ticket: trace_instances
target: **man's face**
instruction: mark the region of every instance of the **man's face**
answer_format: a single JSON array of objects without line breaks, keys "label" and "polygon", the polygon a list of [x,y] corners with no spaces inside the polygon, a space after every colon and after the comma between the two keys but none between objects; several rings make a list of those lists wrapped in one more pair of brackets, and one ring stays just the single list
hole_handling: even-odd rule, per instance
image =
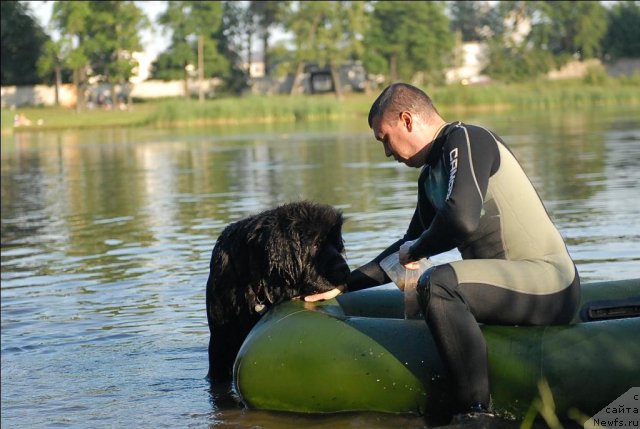
[{"label": "man's face", "polygon": [[410,159],[416,154],[416,150],[410,140],[412,126],[411,117],[408,118],[401,113],[395,116],[388,114],[377,117],[372,124],[372,128],[375,138],[383,144],[386,157],[392,157],[397,161],[413,168],[414,166]]}]

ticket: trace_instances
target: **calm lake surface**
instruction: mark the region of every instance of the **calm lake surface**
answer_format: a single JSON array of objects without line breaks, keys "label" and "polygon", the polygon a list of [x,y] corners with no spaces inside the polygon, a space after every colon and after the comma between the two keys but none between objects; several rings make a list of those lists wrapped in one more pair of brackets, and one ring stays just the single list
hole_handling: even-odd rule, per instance
[{"label": "calm lake surface", "polygon": [[[414,210],[418,172],[386,158],[363,118],[355,123],[318,123],[293,125],[212,127],[185,130],[129,129],[27,133],[2,138],[1,169],[1,422],[3,428],[161,428],[286,428],[309,427],[425,428],[422,417],[353,413],[329,416],[311,416],[243,410],[211,393],[206,380],[208,333],[204,302],[210,252],[219,233],[231,221],[290,200],[308,199],[335,205],[349,218],[343,229],[348,259],[352,269],[368,261],[403,233]],[[529,174],[566,241],[584,282],[640,277],[640,108],[631,109],[479,114],[446,117],[489,127],[503,137]],[[459,258],[454,250],[434,258],[437,263]]]}]

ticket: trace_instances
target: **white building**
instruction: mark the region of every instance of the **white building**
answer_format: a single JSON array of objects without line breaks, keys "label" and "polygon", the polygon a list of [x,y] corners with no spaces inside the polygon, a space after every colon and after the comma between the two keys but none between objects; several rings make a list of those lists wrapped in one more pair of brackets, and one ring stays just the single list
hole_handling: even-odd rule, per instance
[{"label": "white building", "polygon": [[480,42],[467,42],[462,44],[458,47],[459,51],[457,56],[460,60],[460,66],[448,69],[445,73],[446,84],[460,83],[464,85],[469,84],[474,84],[487,82],[489,78],[481,74],[482,70],[488,65],[488,47],[486,43]]}]

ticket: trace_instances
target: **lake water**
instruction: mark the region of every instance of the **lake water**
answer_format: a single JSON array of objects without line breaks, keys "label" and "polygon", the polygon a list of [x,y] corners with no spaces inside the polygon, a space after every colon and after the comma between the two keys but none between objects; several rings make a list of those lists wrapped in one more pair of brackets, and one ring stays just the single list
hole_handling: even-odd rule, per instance
[{"label": "lake water", "polygon": [[[363,118],[355,123],[321,123],[268,126],[236,126],[189,129],[111,129],[84,131],[24,133],[2,138],[1,175],[1,266],[1,390],[2,428],[210,427],[257,428],[337,427],[420,428],[426,425],[421,417],[354,413],[325,416],[305,416],[240,409],[210,391],[206,380],[208,333],[204,302],[210,252],[219,233],[231,221],[277,204],[303,198],[331,204],[343,210],[348,220],[343,230],[348,259],[353,268],[366,262],[403,233],[414,209],[418,171],[386,159]],[[634,109],[476,114],[448,118],[488,126],[504,138],[530,176],[565,239],[584,281],[640,277],[640,109]],[[434,258],[437,263],[459,258],[454,250]]]}]

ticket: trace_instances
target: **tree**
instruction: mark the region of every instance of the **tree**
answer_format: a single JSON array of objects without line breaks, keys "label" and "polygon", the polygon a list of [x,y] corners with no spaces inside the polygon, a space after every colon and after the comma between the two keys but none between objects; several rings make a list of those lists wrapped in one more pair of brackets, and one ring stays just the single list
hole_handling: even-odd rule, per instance
[{"label": "tree", "polygon": [[268,75],[271,69],[270,54],[269,50],[270,46],[270,38],[272,30],[283,23],[290,5],[291,1],[276,1],[267,0],[263,1],[249,1],[249,12],[251,17],[254,18],[259,29],[260,37],[262,41],[263,61],[266,75]]},{"label": "tree", "polygon": [[488,65],[483,72],[497,80],[505,82],[521,82],[526,81],[544,74],[556,66],[556,62],[552,53],[543,49],[527,46],[526,44],[514,45],[505,44],[501,38],[492,38],[489,42],[489,58]]},{"label": "tree", "polygon": [[347,60],[361,59],[364,52],[363,39],[368,23],[366,8],[368,2],[350,1],[320,1],[314,2],[304,1],[297,4],[297,9],[288,16],[286,28],[293,33],[296,47],[295,54],[295,61],[296,65],[291,93],[296,89],[305,64],[313,64],[329,70],[336,95],[340,99],[342,90],[337,68]]},{"label": "tree", "polygon": [[608,24],[607,32],[603,41],[603,49],[605,54],[613,59],[624,57],[640,57],[640,3],[636,1],[621,1],[613,5],[607,14]]},{"label": "tree", "polygon": [[320,45],[318,38],[319,29],[324,26],[324,22],[331,13],[330,9],[335,5],[327,1],[304,1],[298,3],[298,9],[288,17],[286,27],[293,33],[294,37],[296,60],[297,65],[294,73],[294,77],[290,93],[293,94],[297,87],[304,68],[305,63],[320,63],[319,53]]},{"label": "tree", "polygon": [[168,50],[161,54],[154,65],[153,77],[163,79],[174,79],[181,75],[184,79],[185,91],[185,96],[189,97],[188,84],[189,74],[188,67],[197,64],[197,48],[198,38],[202,37],[204,55],[203,66],[203,76],[208,78],[223,74],[229,69],[229,63],[219,52],[219,31],[221,27],[223,14],[223,3],[216,1],[169,1],[165,12],[159,16],[159,21],[166,30],[171,32],[171,44]]},{"label": "tree", "polygon": [[[223,3],[223,9],[222,24],[215,37],[218,42],[220,55],[226,60],[228,67],[221,74],[225,84],[223,89],[233,94],[241,94],[248,86],[248,78],[251,66],[251,47],[253,38],[257,25],[254,18],[250,12],[248,7],[239,2],[229,1]],[[246,54],[246,67],[243,66],[242,55],[244,51]]]},{"label": "tree", "polygon": [[59,1],[54,3],[53,8],[53,14],[52,18],[55,25],[60,31],[62,35],[61,42],[62,51],[64,51],[65,65],[73,70],[73,82],[76,89],[77,102],[76,103],[76,110],[80,111],[84,108],[85,102],[85,93],[87,89],[88,80],[87,80],[90,64],[86,47],[85,42],[89,36],[88,23],[91,12],[89,2],[73,2]]},{"label": "tree", "polygon": [[532,22],[540,15],[535,2],[521,1],[502,1],[494,8],[501,24],[487,41],[489,50],[489,57],[488,66],[482,71],[494,79],[505,82],[519,82],[534,78],[546,72],[555,65],[553,54],[547,50],[535,46],[530,42]]},{"label": "tree", "polygon": [[449,10],[451,17],[451,29],[455,32],[460,32],[463,42],[477,41],[486,39],[496,32],[500,32],[501,22],[497,9],[493,7],[486,1],[452,1],[449,6]]},{"label": "tree", "polygon": [[17,1],[4,1],[0,3],[1,11],[0,17],[1,23],[0,29],[1,33],[1,48],[0,79],[2,85],[26,85],[38,83],[42,80],[36,70],[36,63],[48,39],[43,29],[32,16],[28,6]]},{"label": "tree", "polygon": [[542,1],[533,3],[539,18],[532,25],[531,39],[536,47],[548,50],[557,56],[562,54],[576,56],[581,59],[586,59],[598,56],[601,52],[601,43],[607,29],[606,11],[600,2],[577,1],[573,2]]},{"label": "tree", "polygon": [[219,32],[219,37],[221,48],[221,54],[224,51],[223,55],[229,59],[230,54],[235,57],[233,62],[242,62],[242,57],[246,58],[246,66],[244,72],[249,75],[252,63],[252,47],[255,34],[256,35],[258,27],[257,19],[251,9],[251,4],[244,4],[240,2],[228,1],[223,4],[223,14],[221,30]]},{"label": "tree", "polygon": [[345,53],[346,57],[352,60],[362,60],[366,51],[364,40],[364,36],[369,29],[370,23],[371,2],[365,1],[349,1],[343,3],[344,6],[341,15],[345,21],[344,27],[345,33]]},{"label": "tree", "polygon": [[[85,47],[90,60],[91,68],[101,76],[103,80],[112,86],[112,94],[115,95],[115,84],[120,83],[123,87],[128,86],[131,77],[138,64],[132,54],[141,50],[140,32],[149,25],[149,21],[140,8],[130,1],[95,1],[90,3],[91,9],[91,14],[88,24],[89,37],[85,43]],[[132,91],[127,90],[127,95]],[[127,100],[130,104],[130,96]]]},{"label": "tree", "polygon": [[449,29],[449,22],[444,13],[444,5],[438,2],[408,2],[402,1],[375,3],[370,29],[365,37],[368,48],[365,58],[367,69],[375,73],[388,74],[390,80],[413,80],[420,71],[427,80],[438,83],[443,80],[445,68],[451,59],[454,42],[453,34]]},{"label": "tree", "polygon": [[41,55],[36,63],[38,74],[45,79],[53,74],[54,76],[55,100],[55,105],[59,106],[59,90],[62,83],[63,57],[62,48],[62,44],[51,39],[49,39],[45,44]]},{"label": "tree", "polygon": [[54,67],[57,60],[62,60],[62,65],[73,69],[73,81],[77,91],[77,111],[84,108],[89,78],[93,77],[112,84],[112,92],[116,82],[127,86],[137,64],[133,56],[133,52],[141,50],[139,33],[145,26],[149,25],[146,17],[133,1],[84,1],[80,2],[56,1],[53,8],[53,23],[62,35],[60,41],[48,46],[47,57],[40,62],[41,72]]}]

